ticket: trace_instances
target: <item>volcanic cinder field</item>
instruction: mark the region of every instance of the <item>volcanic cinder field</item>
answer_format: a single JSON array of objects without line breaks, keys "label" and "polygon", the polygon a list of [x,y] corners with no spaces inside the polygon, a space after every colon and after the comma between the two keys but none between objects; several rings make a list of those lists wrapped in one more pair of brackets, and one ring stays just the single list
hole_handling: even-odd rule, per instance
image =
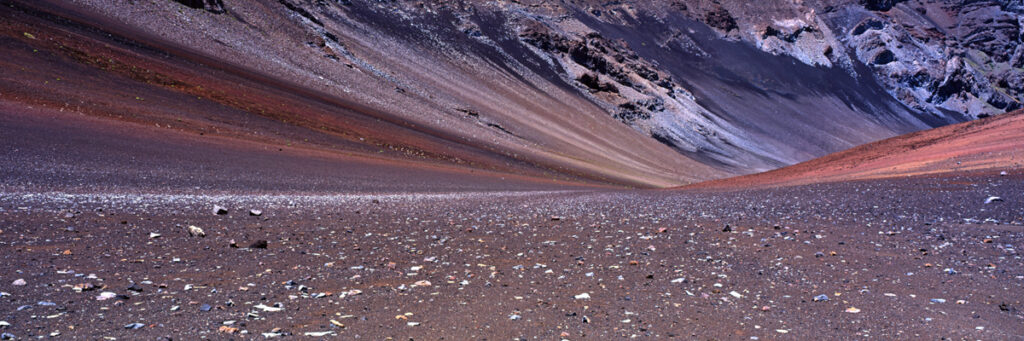
[{"label": "volcanic cinder field", "polygon": [[[918,54],[894,48],[881,60],[856,46],[822,45],[896,32],[877,19],[906,20],[895,39],[922,48],[963,38],[942,30],[946,22],[977,26],[981,14],[1002,30],[1006,13],[1020,13],[1012,2],[971,2],[960,7],[920,1],[823,1],[761,10],[735,2],[440,2],[163,0],[153,1],[0,1],[0,339],[163,340],[335,339],[400,340],[600,340],[627,339],[735,340],[1022,340],[1024,334],[1024,116],[1014,90],[1022,48],[1006,49],[1007,58],[975,52],[1000,48],[973,46],[931,87],[922,68],[909,94],[886,78]],[[782,20],[796,12],[807,27]]]}]

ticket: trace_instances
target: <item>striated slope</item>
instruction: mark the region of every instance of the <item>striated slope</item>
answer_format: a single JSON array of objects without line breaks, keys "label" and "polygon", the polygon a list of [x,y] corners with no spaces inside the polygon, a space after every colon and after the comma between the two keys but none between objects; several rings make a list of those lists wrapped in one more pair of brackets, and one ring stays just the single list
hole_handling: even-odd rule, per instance
[{"label": "striated slope", "polygon": [[950,173],[978,172],[993,173],[1024,169],[1024,110],[998,116],[904,135],[868,144],[792,166],[763,173],[702,183],[689,188],[738,188],[789,185],[925,175],[938,175]]},{"label": "striated slope", "polygon": [[[6,56],[0,76],[0,96],[3,100],[188,132],[378,158],[460,166],[536,177],[642,186],[673,186],[777,168],[887,137],[962,121],[994,110],[974,110],[979,99],[1008,108],[1017,102],[995,95],[972,73],[945,66],[958,76],[936,83],[932,74],[909,98],[897,90],[909,87],[885,77],[891,66],[921,61],[932,71],[943,55],[892,52],[898,62],[879,64],[858,47],[861,18],[896,17],[909,4],[875,7],[852,2],[792,4],[701,1],[602,2],[492,1],[246,1],[196,0],[142,2],[5,0],[0,7],[0,47]],[[912,98],[934,98],[935,92],[945,97],[922,106]],[[864,30],[880,30],[869,22]]]},{"label": "striated slope", "polygon": [[[304,22],[286,24],[296,18],[282,5],[253,6],[249,19],[268,26],[286,23],[261,32],[232,17],[210,16],[204,11],[192,13],[206,20],[229,20],[173,29],[156,19],[139,30],[70,3],[4,5],[5,14],[3,86],[5,99],[136,122],[278,144],[291,144],[396,158],[412,158],[544,177],[557,176],[643,186],[661,186],[713,177],[720,172],[679,155],[655,141],[640,137],[627,127],[614,124],[610,118],[586,112],[598,109],[584,100],[571,95],[559,95],[552,85],[549,93],[483,65],[482,60],[474,64],[459,64],[453,59],[438,60],[401,44],[387,45],[370,37],[360,37],[378,45],[361,52],[393,69],[385,71],[354,58],[349,64],[324,56],[327,46],[312,48],[300,37],[312,39]],[[154,16],[184,11],[178,3],[169,2]],[[222,36],[202,38],[198,27],[216,28]],[[516,117],[533,130],[517,129],[503,120]],[[453,102],[452,92],[475,102]],[[116,7],[121,15],[132,16],[139,13]],[[499,107],[507,117],[490,114]],[[231,48],[207,41],[235,44]],[[361,47],[351,42],[351,51]],[[415,83],[417,88],[400,86]]]},{"label": "striated slope", "polygon": [[65,113],[46,107],[25,108],[13,103],[0,102],[0,130],[3,134],[3,148],[0,152],[0,192],[54,192],[172,195],[203,193],[226,193],[252,195],[329,193],[358,194],[489,191],[558,190],[581,187],[578,179],[574,183],[447,165],[384,159],[298,146],[278,146],[232,138],[204,136],[153,125],[149,126]]}]

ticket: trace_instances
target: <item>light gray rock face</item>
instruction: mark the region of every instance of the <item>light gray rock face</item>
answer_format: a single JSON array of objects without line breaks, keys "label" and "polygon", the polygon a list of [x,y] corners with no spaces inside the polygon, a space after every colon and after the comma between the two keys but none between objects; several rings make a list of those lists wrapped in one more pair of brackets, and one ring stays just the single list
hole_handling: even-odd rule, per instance
[{"label": "light gray rock face", "polygon": [[857,73],[854,63],[867,65],[875,77],[891,95],[910,108],[937,116],[983,117],[1020,108],[1024,95],[1021,79],[1024,65],[1024,50],[1021,41],[1024,6],[1021,1],[942,1],[920,0],[896,1],[809,1],[801,3],[769,0],[758,6],[788,8],[788,10],[762,11],[763,15],[752,15],[759,7],[739,4],[726,4],[727,9],[732,11],[740,31],[733,34],[753,43],[766,52],[791,56],[807,64],[843,68],[852,73]]},{"label": "light gray rock face", "polygon": [[1002,10],[995,2],[979,2],[963,5],[937,5],[908,2],[886,13],[871,13],[851,30],[849,43],[857,52],[858,59],[873,66],[877,76],[899,100],[916,109],[942,115],[943,111],[963,113],[971,117],[986,116],[1020,108],[1021,88],[1012,86],[1010,80],[1019,79],[1020,70],[1011,65],[1014,51],[1018,50],[1020,27],[1016,14]]}]

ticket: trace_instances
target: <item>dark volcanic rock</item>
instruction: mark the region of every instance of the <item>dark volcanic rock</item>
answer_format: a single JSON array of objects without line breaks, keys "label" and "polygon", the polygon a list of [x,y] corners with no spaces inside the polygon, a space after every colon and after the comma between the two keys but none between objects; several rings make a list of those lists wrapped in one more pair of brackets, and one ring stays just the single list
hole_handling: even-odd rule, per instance
[{"label": "dark volcanic rock", "polygon": [[884,65],[893,62],[896,58],[893,52],[889,50],[883,50],[883,51],[875,55],[871,63],[875,65]]},{"label": "dark volcanic rock", "polygon": [[249,248],[254,249],[266,249],[268,246],[268,241],[266,240],[257,240],[250,244]]},{"label": "dark volcanic rock", "polygon": [[189,7],[197,9],[202,9],[208,11],[212,13],[219,14],[226,13],[226,11],[223,0],[173,0],[175,1]]},{"label": "dark volcanic rock", "polygon": [[866,9],[874,11],[887,11],[897,4],[905,0],[859,0],[859,3],[863,5]]},{"label": "dark volcanic rock", "polygon": [[709,12],[705,15],[706,23],[712,27],[722,30],[727,32],[738,28],[736,20],[730,13],[729,11],[722,7],[718,7],[717,9]]}]

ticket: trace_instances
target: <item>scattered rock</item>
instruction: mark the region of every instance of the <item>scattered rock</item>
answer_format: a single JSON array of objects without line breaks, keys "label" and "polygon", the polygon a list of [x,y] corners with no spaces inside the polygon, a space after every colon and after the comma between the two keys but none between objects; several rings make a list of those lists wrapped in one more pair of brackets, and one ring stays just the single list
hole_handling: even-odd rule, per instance
[{"label": "scattered rock", "polygon": [[249,247],[251,249],[266,249],[268,246],[268,241],[266,240],[257,240],[250,244]]},{"label": "scattered rock", "polygon": [[813,301],[816,302],[821,302],[828,301],[829,299],[828,295],[822,294],[814,297],[813,296]]},{"label": "scattered rock", "polygon": [[574,298],[578,300],[587,300],[591,298],[591,296],[587,293],[580,293],[582,294],[575,295]]},{"label": "scattered rock", "polygon": [[336,334],[332,331],[321,331],[319,332],[305,332],[304,334],[305,336],[320,337]]},{"label": "scattered rock", "polygon": [[250,216],[260,216],[262,215],[262,211],[261,210],[251,209],[249,212]]},{"label": "scattered rock", "polygon": [[206,235],[203,229],[193,225],[189,225],[188,228],[188,232],[190,236],[197,237],[205,237]]},{"label": "scattered rock", "polygon": [[277,303],[273,305],[275,306],[269,306],[262,304],[260,304],[253,307],[267,312],[278,312],[284,310],[283,305],[279,304],[281,303]]},{"label": "scattered rock", "polygon": [[984,202],[985,204],[989,204],[993,202],[1001,202],[1004,200],[1000,197],[996,196],[989,196]]},{"label": "scattered rock", "polygon": [[12,283],[12,285],[17,286],[23,286],[27,285],[27,282],[23,279],[20,278],[15,280]]},{"label": "scattered rock", "polygon": [[215,205],[213,211],[214,214],[217,215],[224,215],[228,214],[228,209],[224,207],[217,205]]},{"label": "scattered rock", "polygon": [[124,326],[125,329],[134,330],[143,328],[145,325],[141,323],[131,323]]}]

